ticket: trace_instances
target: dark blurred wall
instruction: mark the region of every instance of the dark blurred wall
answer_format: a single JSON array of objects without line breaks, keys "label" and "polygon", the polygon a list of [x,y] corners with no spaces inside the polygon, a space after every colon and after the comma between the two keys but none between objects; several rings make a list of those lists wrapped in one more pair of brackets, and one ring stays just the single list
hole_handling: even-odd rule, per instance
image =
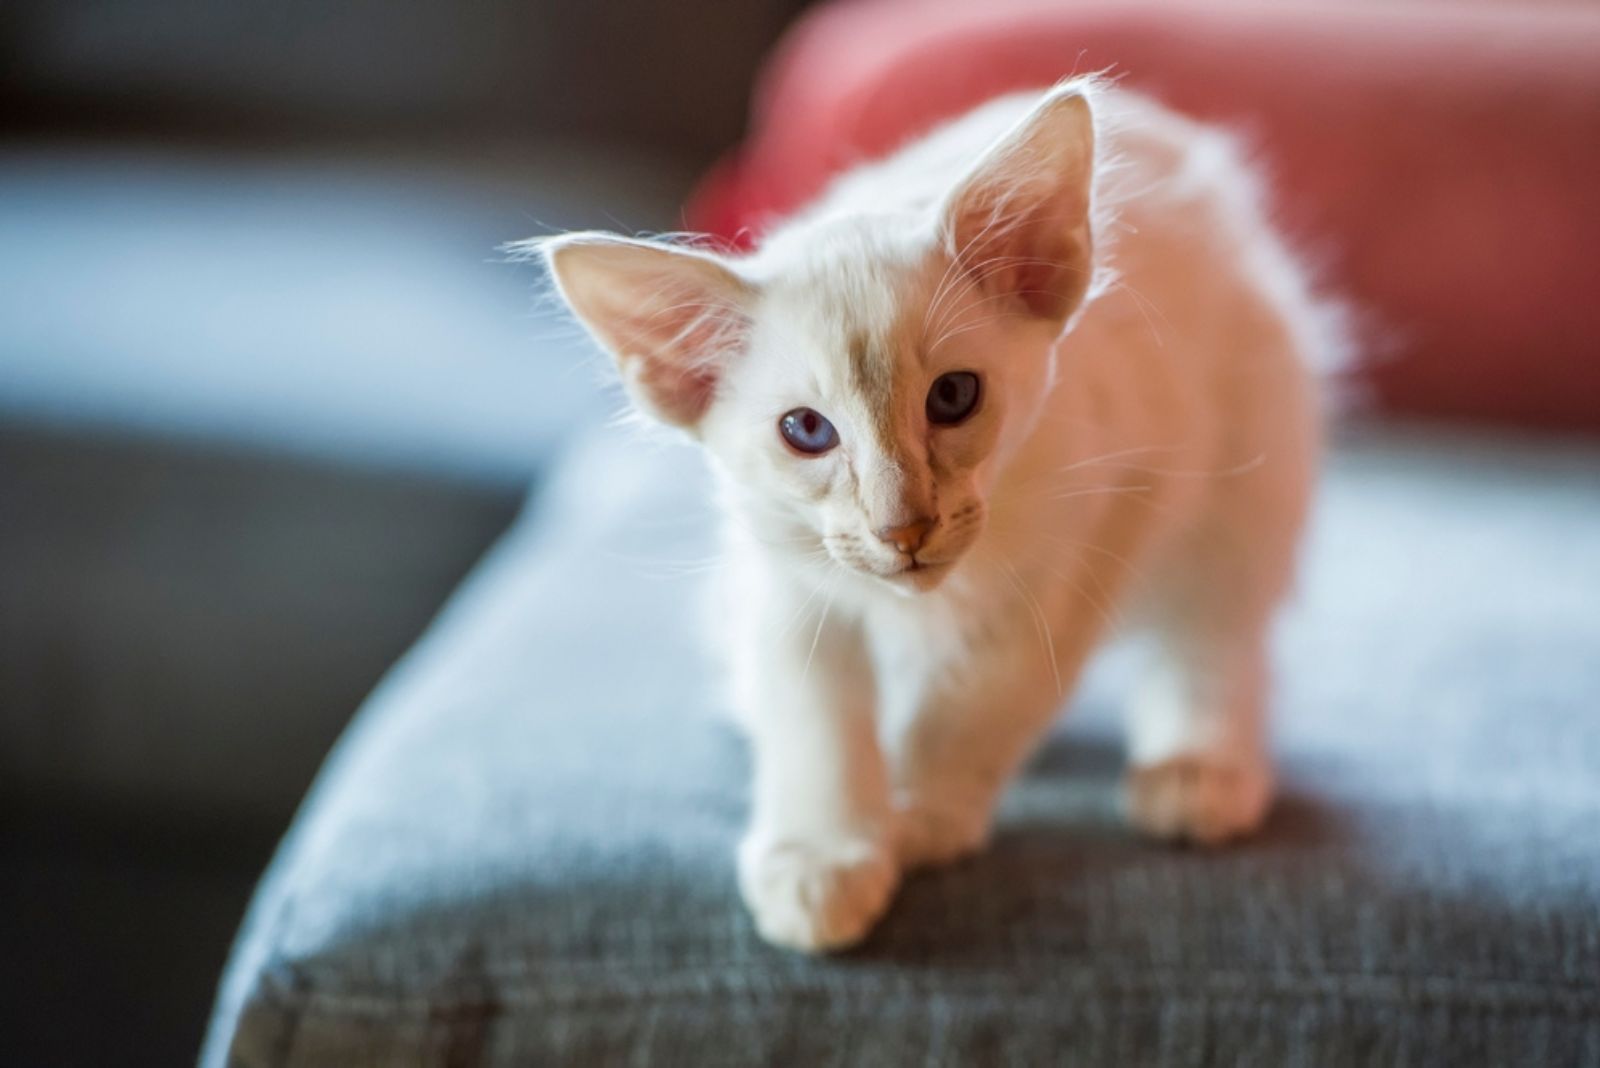
[{"label": "dark blurred wall", "polygon": [[504,130],[573,134],[704,158],[733,142],[742,129],[750,80],[766,50],[802,5],[800,0],[619,0],[603,3],[509,0],[294,0],[284,3],[201,0],[10,0],[0,7],[0,113],[10,125],[107,128],[160,125],[184,129],[411,136],[459,135]]}]

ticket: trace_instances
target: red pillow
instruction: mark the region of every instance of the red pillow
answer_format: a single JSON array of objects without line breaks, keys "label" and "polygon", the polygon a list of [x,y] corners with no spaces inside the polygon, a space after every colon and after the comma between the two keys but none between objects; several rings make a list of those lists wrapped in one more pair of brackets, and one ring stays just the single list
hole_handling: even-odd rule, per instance
[{"label": "red pillow", "polygon": [[1107,69],[1185,111],[1231,125],[1246,136],[1272,176],[1276,214],[1334,291],[1354,302],[1374,356],[1365,370],[1381,402],[1398,410],[1600,430],[1600,11],[1576,7],[1464,8],[1446,5],[1050,2],[1030,0],[848,0],[824,6],[798,25],[768,67],[747,145],[706,179],[690,212],[694,224],[731,238],[762,227],[817,193],[828,177],[854,160],[876,156],[943,119],[1004,91],[1043,86],[1071,73]]}]

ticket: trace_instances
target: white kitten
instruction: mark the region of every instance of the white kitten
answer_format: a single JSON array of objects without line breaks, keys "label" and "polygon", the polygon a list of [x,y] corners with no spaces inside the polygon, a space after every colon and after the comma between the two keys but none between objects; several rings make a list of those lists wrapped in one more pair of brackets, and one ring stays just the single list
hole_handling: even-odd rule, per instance
[{"label": "white kitten", "polygon": [[998,99],[882,162],[856,170],[745,257],[586,232],[538,242],[571,309],[615,359],[639,409],[698,438],[720,474],[727,521],[717,641],[730,658],[736,708],[754,749],[753,817],[738,856],[742,894],[767,940],[812,951],[859,941],[887,908],[903,870],[952,861],[983,846],[999,794],[1056,714],[1088,655],[1115,622],[1149,630],[1159,651],[1128,705],[1130,820],[1149,835],[1214,843],[1256,828],[1269,806],[1273,781],[1263,731],[1268,622],[1289,581],[1320,444],[1314,368],[1336,341],[1258,205],[1253,180],[1226,138],[1135,95],[1079,79],[1039,94]]}]

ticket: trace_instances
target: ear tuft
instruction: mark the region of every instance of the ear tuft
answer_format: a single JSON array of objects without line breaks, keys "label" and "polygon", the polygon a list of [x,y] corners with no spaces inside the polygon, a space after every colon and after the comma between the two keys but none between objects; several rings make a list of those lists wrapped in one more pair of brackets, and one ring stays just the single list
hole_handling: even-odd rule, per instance
[{"label": "ear tuft", "polygon": [[1093,117],[1083,82],[1073,82],[1049,91],[1028,115],[986,152],[946,201],[941,222],[948,254],[992,297],[1013,299],[1032,315],[1063,323],[1086,294],[1093,269],[1090,211],[1094,174],[1095,138]]},{"label": "ear tuft", "polygon": [[558,290],[580,322],[615,359],[632,400],[641,410],[667,424],[693,430],[710,406],[726,363],[742,348],[748,331],[753,290],[720,257],[699,250],[593,232],[564,235],[538,243]]}]

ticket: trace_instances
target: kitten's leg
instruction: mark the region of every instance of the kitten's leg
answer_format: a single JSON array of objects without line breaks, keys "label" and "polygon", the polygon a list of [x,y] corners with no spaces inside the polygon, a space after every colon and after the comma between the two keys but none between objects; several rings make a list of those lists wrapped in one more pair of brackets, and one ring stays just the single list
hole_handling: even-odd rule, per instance
[{"label": "kitten's leg", "polygon": [[1269,677],[1269,634],[1276,609],[1292,580],[1298,540],[1312,483],[1310,419],[1288,408],[1274,416],[1279,435],[1292,435],[1261,451],[1275,459],[1247,477],[1218,479],[1211,487],[1204,514],[1186,527],[1185,539],[1167,559],[1160,584],[1151,589],[1146,615],[1156,638],[1156,656],[1133,691],[1128,707],[1130,766],[1126,797],[1129,818],[1136,828],[1153,837],[1217,843],[1255,831],[1268,814],[1274,787],[1266,721]]},{"label": "kitten's leg", "polygon": [[1196,634],[1173,628],[1161,633],[1157,655],[1137,686],[1128,707],[1130,765],[1126,797],[1129,819],[1138,830],[1152,837],[1215,844],[1256,830],[1270,807],[1273,783],[1265,731],[1266,652],[1263,625],[1238,634]]},{"label": "kitten's leg", "polygon": [[898,883],[899,869],[891,853],[888,782],[875,731],[871,670],[855,627],[829,618],[820,600],[808,618],[754,626],[742,636],[739,695],[754,762],[751,821],[738,853],[740,890],[762,936],[773,943],[810,951],[840,948],[862,939],[885,910]]},{"label": "kitten's leg", "polygon": [[1033,631],[1015,633],[1010,640],[970,659],[959,681],[948,681],[927,693],[899,736],[893,758],[897,812],[897,853],[905,869],[947,864],[981,849],[987,841],[995,808],[1002,791],[1058,713],[1094,640],[1087,629],[1082,634],[1060,631],[1052,636],[1057,662],[1056,671]]}]

